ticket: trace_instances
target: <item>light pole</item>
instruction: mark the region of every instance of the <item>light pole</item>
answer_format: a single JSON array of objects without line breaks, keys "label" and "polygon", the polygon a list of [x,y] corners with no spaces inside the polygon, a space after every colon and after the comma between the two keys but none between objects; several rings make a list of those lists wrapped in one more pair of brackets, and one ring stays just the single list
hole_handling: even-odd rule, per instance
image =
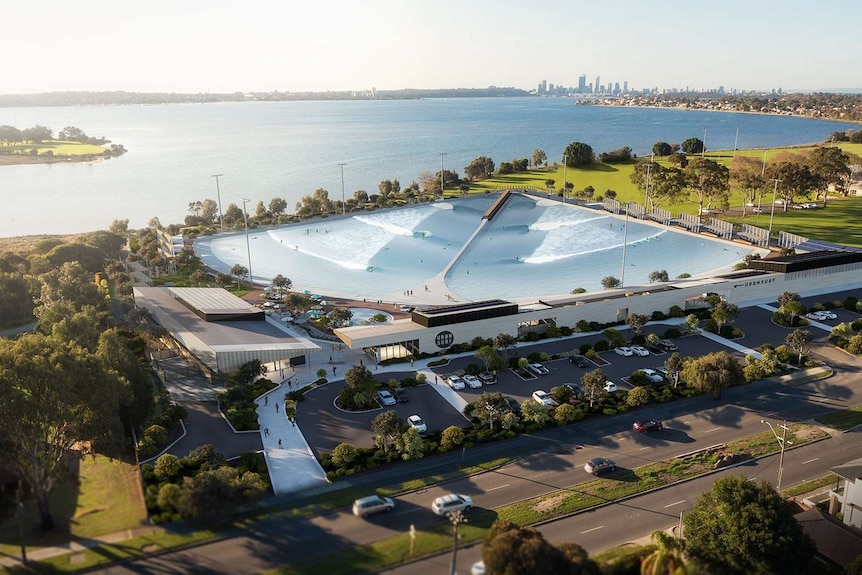
[{"label": "light pole", "polygon": [[776,426],[784,431],[783,432],[780,438],[775,428],[772,424],[767,421],[762,419],[761,422],[769,426],[780,446],[781,450],[780,452],[779,467],[777,479],[777,485],[776,490],[780,492],[782,479],[783,467],[783,462],[786,444],[791,443],[786,440],[786,435],[789,427],[784,423]]},{"label": "light pole", "polygon": [[243,204],[243,208],[245,225],[245,231],[247,247],[248,265],[249,281],[250,285],[253,289],[253,277],[252,272],[250,250],[250,246],[248,228],[248,218],[246,208],[246,203],[252,200],[244,198],[240,198]]},{"label": "light pole", "polygon": [[458,543],[459,536],[458,533],[458,524],[467,522],[466,517],[458,509],[447,514],[449,519],[453,526],[453,545],[452,558],[450,566],[450,575],[456,575],[456,567]]},{"label": "light pole", "polygon": [[627,233],[629,209],[629,203],[626,203],[626,212],[624,228],[624,242],[623,247],[622,266],[620,283],[620,287],[624,287],[625,268],[627,243]]},{"label": "light pole", "polygon": [[647,169],[647,182],[646,186],[645,199],[644,210],[646,211],[648,208],[649,195],[650,187],[651,167],[654,159],[654,154],[651,154],[650,162]]},{"label": "light pole", "polygon": [[342,215],[345,215],[345,199],[344,176],[344,171],[343,169],[346,163],[338,163],[341,171],[341,178],[342,200]]},{"label": "light pole", "polygon": [[761,181],[764,182],[760,189],[760,193],[758,199],[758,208],[762,210],[762,200],[763,186],[765,185],[765,171],[767,154],[768,150],[764,150],[764,154],[762,162],[762,166]]},{"label": "light pole", "polygon": [[441,188],[440,192],[441,198],[444,198],[444,175],[443,160],[447,153],[443,152],[444,153],[440,153],[441,163],[441,178],[440,176],[441,184]]},{"label": "light pole", "polygon": [[705,126],[704,131],[704,135],[702,143],[702,152],[701,157],[705,157],[706,144],[705,146],[706,139],[707,129]]},{"label": "light pole", "polygon": [[219,216],[220,230],[223,234],[224,228],[222,212],[222,207],[220,197],[219,177],[223,177],[223,174],[215,174],[210,177],[214,177],[216,179]]},{"label": "light pole", "polygon": [[769,229],[767,239],[767,248],[771,241],[771,237],[773,225],[774,212],[775,208],[777,189],[777,184],[783,180],[777,179],[772,179],[774,182],[774,187],[773,200],[771,209],[770,218]]},{"label": "light pole", "polygon": [[564,204],[566,199],[567,185],[567,158],[568,158],[567,154],[564,154],[563,158],[564,164],[564,181],[563,194],[563,198]]}]

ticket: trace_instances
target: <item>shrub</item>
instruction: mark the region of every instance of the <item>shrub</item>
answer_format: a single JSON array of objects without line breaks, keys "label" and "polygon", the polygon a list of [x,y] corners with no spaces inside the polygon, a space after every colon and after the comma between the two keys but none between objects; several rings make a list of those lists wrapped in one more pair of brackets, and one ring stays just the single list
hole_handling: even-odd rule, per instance
[{"label": "shrub", "polygon": [[678,305],[674,305],[669,308],[668,315],[670,317],[684,317],[685,313],[683,309]]},{"label": "shrub", "polygon": [[595,351],[598,352],[606,351],[609,349],[609,345],[607,341],[607,340],[602,339],[602,340],[597,341],[594,346]]},{"label": "shrub", "polygon": [[853,296],[847,296],[842,303],[842,307],[847,310],[856,310],[859,299]]},{"label": "shrub", "polygon": [[604,408],[602,412],[603,412],[604,415],[608,416],[612,416],[617,414],[619,410],[612,408]]},{"label": "shrub", "polygon": [[465,435],[463,429],[454,425],[448,427],[442,432],[440,442],[440,451],[447,451],[463,444],[465,440]]},{"label": "shrub", "polygon": [[175,510],[182,491],[180,485],[173,483],[167,483],[159,488],[157,499],[157,506],[163,511],[170,511]]},{"label": "shrub", "polygon": [[177,456],[170,454],[162,454],[156,461],[154,469],[154,476],[161,481],[168,481],[179,473],[182,467],[182,464]]},{"label": "shrub", "polygon": [[157,453],[157,445],[150,436],[144,436],[138,443],[138,448],[139,456],[143,458],[149,458]]},{"label": "shrub", "polygon": [[566,326],[562,326],[558,329],[560,330],[560,334],[564,337],[568,337],[572,335],[574,330],[570,327]]},{"label": "shrub", "polygon": [[163,445],[167,440],[167,430],[163,427],[159,425],[152,425],[146,429],[144,433],[144,437],[148,437],[157,445]]},{"label": "shrub", "polygon": [[681,334],[680,330],[676,328],[670,328],[665,331],[663,338],[668,339],[673,339],[678,338],[682,335]]},{"label": "shrub", "polygon": [[588,343],[584,343],[579,347],[579,351],[581,355],[585,355],[590,351],[592,351],[592,345]]},{"label": "shrub", "polygon": [[847,343],[846,349],[849,353],[856,354],[862,354],[862,335],[855,335],[849,339]]},{"label": "shrub", "polygon": [[554,410],[554,418],[561,426],[575,421],[577,411],[575,407],[567,403],[561,405]]},{"label": "shrub", "polygon": [[718,331],[719,335],[725,338],[729,339],[733,337],[734,330],[733,326],[729,325],[721,325]]},{"label": "shrub", "polygon": [[652,322],[653,321],[661,321],[667,319],[667,318],[666,314],[658,310],[655,311],[653,311],[650,317]]}]

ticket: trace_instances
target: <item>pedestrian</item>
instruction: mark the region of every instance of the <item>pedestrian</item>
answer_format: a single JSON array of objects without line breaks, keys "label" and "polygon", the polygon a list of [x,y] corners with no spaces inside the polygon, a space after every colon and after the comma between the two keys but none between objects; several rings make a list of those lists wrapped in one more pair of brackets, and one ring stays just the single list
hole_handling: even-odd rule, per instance
[{"label": "pedestrian", "polygon": [[332,357],[330,354],[329,358],[329,362],[331,365],[332,361]]},{"label": "pedestrian", "polygon": [[264,430],[264,433],[265,437],[269,437],[270,433],[268,428],[267,426]]},{"label": "pedestrian", "polygon": [[336,372],[336,368],[334,365],[332,369],[333,373],[333,376],[335,376]]},{"label": "pedestrian", "polygon": [[277,401],[275,404],[275,409],[278,414],[279,411],[279,405]]},{"label": "pedestrian", "polygon": [[282,446],[282,441],[280,437],[278,440],[278,446],[281,450]]},{"label": "pedestrian", "polygon": [[363,361],[361,357],[359,361],[361,367],[363,365]]},{"label": "pedestrian", "polygon": [[265,406],[269,405],[268,404],[268,396],[269,395],[265,396]]}]

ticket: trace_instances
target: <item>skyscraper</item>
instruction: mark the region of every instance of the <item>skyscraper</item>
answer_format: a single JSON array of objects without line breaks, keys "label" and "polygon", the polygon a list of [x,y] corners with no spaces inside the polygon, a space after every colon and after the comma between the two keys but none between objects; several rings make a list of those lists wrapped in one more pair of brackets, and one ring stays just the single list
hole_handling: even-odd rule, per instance
[{"label": "skyscraper", "polygon": [[578,88],[578,92],[582,94],[587,92],[586,91],[586,76],[587,75],[583,74],[579,76]]},{"label": "skyscraper", "polygon": [[600,76],[596,76],[595,82],[593,86],[593,92],[596,93],[600,92],[600,85],[601,87],[600,80]]}]

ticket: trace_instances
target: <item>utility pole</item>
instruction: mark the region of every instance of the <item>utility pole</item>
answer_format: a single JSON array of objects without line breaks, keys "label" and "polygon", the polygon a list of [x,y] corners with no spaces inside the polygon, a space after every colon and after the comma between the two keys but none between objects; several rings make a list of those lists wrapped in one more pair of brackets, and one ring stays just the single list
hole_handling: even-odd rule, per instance
[{"label": "utility pole", "polygon": [[566,202],[567,182],[567,159],[568,157],[565,153],[563,157],[564,163],[564,176],[563,199],[564,204]]},{"label": "utility pole", "polygon": [[450,575],[456,575],[456,567],[458,544],[459,537],[458,532],[458,524],[467,522],[466,518],[461,511],[457,510],[447,514],[449,519],[453,526],[453,546],[452,557],[450,567]]},{"label": "utility pole", "polygon": [[777,179],[773,179],[774,183],[774,187],[773,200],[771,209],[770,218],[769,229],[767,239],[767,246],[768,248],[771,241],[774,215],[778,183],[783,180]]},{"label": "utility pole", "polygon": [[243,209],[245,224],[245,231],[247,247],[248,264],[249,284],[253,290],[253,278],[251,266],[250,245],[249,239],[248,224],[248,217],[246,207],[247,202],[251,201],[251,199],[241,198],[243,205]]},{"label": "utility pole", "polygon": [[224,230],[222,211],[222,206],[220,196],[219,177],[223,177],[224,174],[215,174],[210,177],[214,177],[216,179],[219,216],[220,230],[223,234]]},{"label": "utility pole", "polygon": [[789,429],[785,422],[776,426],[783,431],[781,438],[772,424],[765,420],[761,420],[761,423],[767,424],[781,447],[779,462],[779,467],[777,479],[777,485],[776,490],[780,493],[782,480],[784,455],[787,443],[786,437],[788,429]]},{"label": "utility pole", "polygon": [[347,163],[339,163],[341,171],[341,177],[342,199],[342,215],[345,215],[345,198],[344,177],[344,172],[343,168]]},{"label": "utility pole", "polygon": [[441,199],[444,198],[444,173],[443,160],[447,153],[443,152],[444,153],[440,153],[441,161],[441,175],[440,179],[441,183],[441,189],[440,191]]}]

